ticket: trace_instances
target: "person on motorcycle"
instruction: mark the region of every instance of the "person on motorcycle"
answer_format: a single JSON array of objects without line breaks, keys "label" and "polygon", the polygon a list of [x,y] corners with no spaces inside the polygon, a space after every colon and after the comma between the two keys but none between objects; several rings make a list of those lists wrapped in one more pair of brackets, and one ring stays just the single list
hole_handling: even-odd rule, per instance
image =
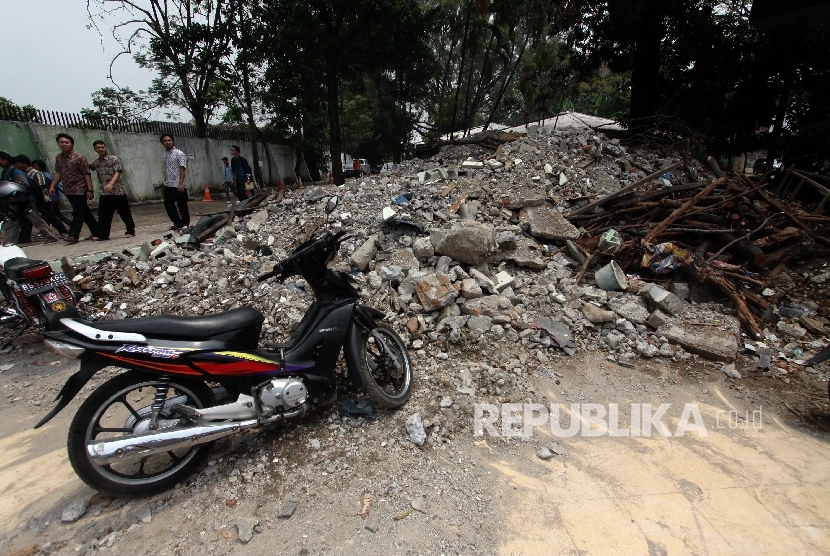
[{"label": "person on motorcycle", "polygon": [[3,245],[13,245],[19,242],[23,221],[29,226],[35,226],[47,239],[47,243],[57,242],[57,237],[50,228],[36,213],[31,210],[29,180],[26,174],[12,165],[13,157],[6,152],[0,151],[0,167],[3,171],[0,175],[0,181],[12,182],[18,185],[25,195],[19,195],[0,201],[0,217],[4,220],[2,228],[4,233]]}]

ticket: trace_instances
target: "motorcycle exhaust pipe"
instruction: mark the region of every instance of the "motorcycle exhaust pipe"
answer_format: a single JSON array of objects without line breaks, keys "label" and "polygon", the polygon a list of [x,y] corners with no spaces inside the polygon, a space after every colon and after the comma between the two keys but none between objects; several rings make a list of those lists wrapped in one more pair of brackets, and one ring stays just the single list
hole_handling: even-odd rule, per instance
[{"label": "motorcycle exhaust pipe", "polygon": [[137,461],[154,455],[182,449],[188,449],[248,430],[281,422],[285,420],[301,416],[305,413],[305,406],[262,420],[252,419],[234,422],[226,422],[178,428],[174,427],[144,434],[115,438],[87,444],[87,454],[91,462],[100,466]]}]

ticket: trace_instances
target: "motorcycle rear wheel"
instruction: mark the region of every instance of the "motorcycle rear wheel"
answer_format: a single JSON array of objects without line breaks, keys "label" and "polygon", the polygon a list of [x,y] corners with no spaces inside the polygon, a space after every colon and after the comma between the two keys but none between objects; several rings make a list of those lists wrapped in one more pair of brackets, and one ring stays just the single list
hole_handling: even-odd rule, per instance
[{"label": "motorcycle rear wheel", "polygon": [[[361,339],[360,369],[365,381],[365,393],[367,398],[384,408],[398,408],[404,405],[411,395],[413,383],[413,370],[411,361],[405,346],[402,340],[393,328],[385,324],[379,323],[373,331],[368,331],[364,331]],[[378,335],[387,348],[386,350],[372,334],[372,332]]]},{"label": "motorcycle rear wheel", "polygon": [[[128,371],[104,383],[87,398],[73,418],[67,443],[69,460],[76,473],[89,486],[101,492],[116,496],[133,497],[144,496],[165,490],[185,478],[208,457],[212,444],[206,444],[186,450],[173,451],[148,457],[136,462],[126,462],[102,466],[92,462],[87,453],[87,446],[95,441],[132,434],[148,432],[147,425],[150,419],[151,405],[159,384],[159,376],[136,371]],[[198,408],[210,407],[216,403],[213,393],[203,382],[171,378],[169,382],[167,400],[159,417],[160,422],[179,418],[170,408],[175,402]]]}]

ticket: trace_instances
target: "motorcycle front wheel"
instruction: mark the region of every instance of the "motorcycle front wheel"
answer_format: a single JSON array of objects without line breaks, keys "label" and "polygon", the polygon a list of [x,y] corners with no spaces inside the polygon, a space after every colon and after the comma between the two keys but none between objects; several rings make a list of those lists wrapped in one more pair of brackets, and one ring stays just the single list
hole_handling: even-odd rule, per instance
[{"label": "motorcycle front wheel", "polygon": [[413,380],[413,370],[411,361],[403,341],[395,331],[388,325],[380,323],[372,331],[364,330],[361,342],[360,369],[365,381],[365,391],[367,398],[384,408],[399,408],[407,402],[412,392]]},{"label": "motorcycle front wheel", "polygon": [[[155,375],[131,370],[106,382],[93,392],[81,406],[71,422],[68,440],[68,454],[71,465],[80,478],[92,488],[111,495],[132,497],[149,495],[166,489],[185,478],[210,455],[211,443],[149,456],[137,461],[98,465],[91,460],[87,452],[87,446],[101,440],[148,432],[154,398],[163,385]],[[166,398],[157,422],[159,428],[176,424],[179,417],[171,407],[177,403],[197,408],[209,407],[215,404],[213,392],[202,382],[171,378],[167,384]]]}]

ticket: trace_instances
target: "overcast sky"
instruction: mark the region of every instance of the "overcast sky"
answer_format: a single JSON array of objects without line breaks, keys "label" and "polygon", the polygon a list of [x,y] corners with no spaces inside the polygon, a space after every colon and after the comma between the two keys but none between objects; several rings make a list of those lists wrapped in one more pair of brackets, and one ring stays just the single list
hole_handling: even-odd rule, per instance
[{"label": "overcast sky", "polygon": [[[112,85],[108,78],[110,61],[119,50],[108,29],[102,28],[104,40],[95,29],[86,29],[88,22],[86,0],[4,0],[2,13],[4,62],[3,77],[0,81],[0,95],[19,105],[31,104],[40,109],[67,112],[78,112],[83,108],[92,106],[91,93],[103,87]],[[135,90],[146,89],[152,81],[152,73],[138,67],[130,57],[122,56],[113,68],[113,77],[118,84]]]}]

